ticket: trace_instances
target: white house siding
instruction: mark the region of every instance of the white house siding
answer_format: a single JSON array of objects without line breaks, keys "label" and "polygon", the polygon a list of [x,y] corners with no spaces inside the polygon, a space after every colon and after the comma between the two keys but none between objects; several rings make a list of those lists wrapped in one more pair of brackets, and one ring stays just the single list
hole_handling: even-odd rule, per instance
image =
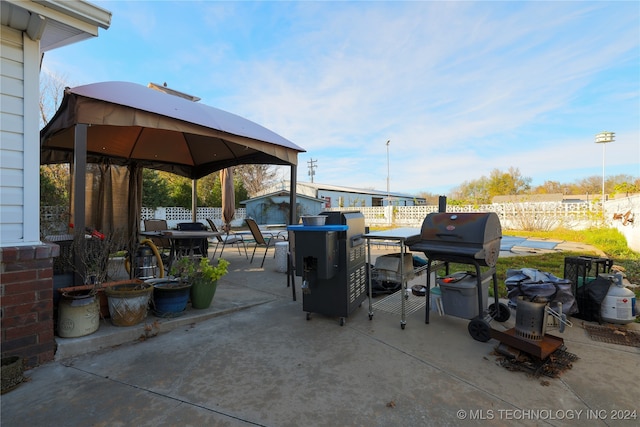
[{"label": "white house siding", "polygon": [[[39,43],[26,37],[26,33],[3,26],[1,30],[1,48],[0,123],[0,208],[0,239],[3,245],[29,245],[39,243],[39,155],[38,111],[39,93]],[[26,156],[29,151],[35,155]]]}]

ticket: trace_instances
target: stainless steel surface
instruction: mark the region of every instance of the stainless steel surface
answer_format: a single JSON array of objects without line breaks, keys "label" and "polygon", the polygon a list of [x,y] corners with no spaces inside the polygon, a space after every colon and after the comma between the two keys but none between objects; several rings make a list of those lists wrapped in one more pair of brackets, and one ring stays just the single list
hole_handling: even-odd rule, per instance
[{"label": "stainless steel surface", "polygon": [[547,319],[546,310],[547,302],[535,302],[527,301],[522,297],[518,297],[517,303],[515,328],[517,337],[531,341],[541,341],[545,335]]},{"label": "stainless steel surface", "polygon": [[[421,309],[425,306],[426,300],[425,296],[416,296],[408,292],[404,288],[377,301],[372,305],[373,309],[378,310],[397,315],[403,315],[403,302],[404,304],[404,316],[409,315]],[[409,295],[404,298],[403,295]]]},{"label": "stainless steel surface", "polygon": [[326,216],[322,215],[317,215],[315,216],[302,216],[301,218],[304,226],[317,226],[324,225],[327,218]]}]

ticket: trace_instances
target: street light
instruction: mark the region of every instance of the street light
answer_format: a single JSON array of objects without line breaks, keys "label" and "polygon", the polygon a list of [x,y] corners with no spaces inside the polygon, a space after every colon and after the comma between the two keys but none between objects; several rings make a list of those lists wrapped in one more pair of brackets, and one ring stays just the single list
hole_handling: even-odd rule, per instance
[{"label": "street light", "polygon": [[605,189],[605,147],[607,143],[614,142],[615,134],[614,132],[603,131],[599,133],[595,136],[595,143],[602,144],[603,151],[602,174],[602,206],[603,218],[604,216]]},{"label": "street light", "polygon": [[390,177],[389,158],[389,146],[390,140],[387,140],[386,144],[387,150],[387,205],[390,205]]}]

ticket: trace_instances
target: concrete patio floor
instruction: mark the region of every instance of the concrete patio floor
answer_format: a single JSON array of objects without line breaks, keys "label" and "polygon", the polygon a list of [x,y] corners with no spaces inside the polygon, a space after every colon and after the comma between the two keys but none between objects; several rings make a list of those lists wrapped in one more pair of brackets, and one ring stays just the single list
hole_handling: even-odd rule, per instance
[{"label": "concrete patio floor", "polygon": [[[144,324],[131,327],[113,327],[104,319],[97,333],[81,338],[59,339],[56,361],[25,372],[26,381],[0,398],[2,426],[206,426],[407,426],[430,425],[637,425],[640,408],[637,391],[640,380],[640,348],[591,341],[579,319],[561,335],[556,329],[547,332],[563,339],[567,350],[580,358],[558,378],[536,377],[502,368],[493,352],[498,342],[494,340],[484,343],[473,340],[467,331],[468,320],[432,313],[430,324],[424,324],[424,310],[408,314],[406,328],[401,330],[399,315],[377,310],[370,321],[368,301],[349,315],[343,327],[336,319],[314,313],[308,321],[303,311],[299,276],[296,280],[298,301],[292,301],[292,290],[286,286],[286,274],[275,271],[276,263],[269,253],[263,269],[229,249],[224,256],[232,263],[230,273],[221,281],[211,309],[189,311],[182,317],[161,320],[150,315]],[[508,322],[490,324],[499,331],[513,327],[514,316]],[[424,274],[408,284],[424,283]],[[394,249],[375,249],[375,254],[388,253]],[[638,330],[638,323],[626,326]]]}]

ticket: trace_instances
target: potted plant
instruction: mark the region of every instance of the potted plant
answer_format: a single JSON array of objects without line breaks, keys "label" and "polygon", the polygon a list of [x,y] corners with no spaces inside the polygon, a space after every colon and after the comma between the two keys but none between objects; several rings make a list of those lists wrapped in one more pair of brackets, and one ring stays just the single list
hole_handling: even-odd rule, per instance
[{"label": "potted plant", "polygon": [[139,279],[132,279],[112,284],[104,289],[107,296],[110,316],[112,324],[116,326],[132,326],[141,322],[146,318],[150,299],[153,288],[152,284],[146,283]]},{"label": "potted plant", "polygon": [[198,309],[204,309],[209,308],[211,304],[216,291],[219,279],[228,273],[228,267],[230,263],[224,259],[220,258],[215,266],[211,264],[208,258],[203,258],[196,264],[194,264],[195,270],[191,275],[190,281],[191,283],[191,303],[193,308]]},{"label": "potted plant", "polygon": [[58,289],[61,295],[58,305],[57,322],[58,335],[65,338],[85,336],[98,330],[100,316],[106,317],[108,313],[107,300],[102,290],[107,277],[109,260],[112,254],[121,249],[122,234],[115,232],[107,236],[88,228],[85,232],[75,232],[69,255],[62,260],[81,281],[82,285],[66,287]]},{"label": "potted plant", "polygon": [[181,257],[172,267],[170,273],[170,277],[166,278],[152,279],[145,281],[153,285],[153,290],[152,303],[154,315],[158,317],[176,317],[183,314],[186,308],[189,299],[191,284],[189,279],[196,271],[195,261],[188,257]]}]

